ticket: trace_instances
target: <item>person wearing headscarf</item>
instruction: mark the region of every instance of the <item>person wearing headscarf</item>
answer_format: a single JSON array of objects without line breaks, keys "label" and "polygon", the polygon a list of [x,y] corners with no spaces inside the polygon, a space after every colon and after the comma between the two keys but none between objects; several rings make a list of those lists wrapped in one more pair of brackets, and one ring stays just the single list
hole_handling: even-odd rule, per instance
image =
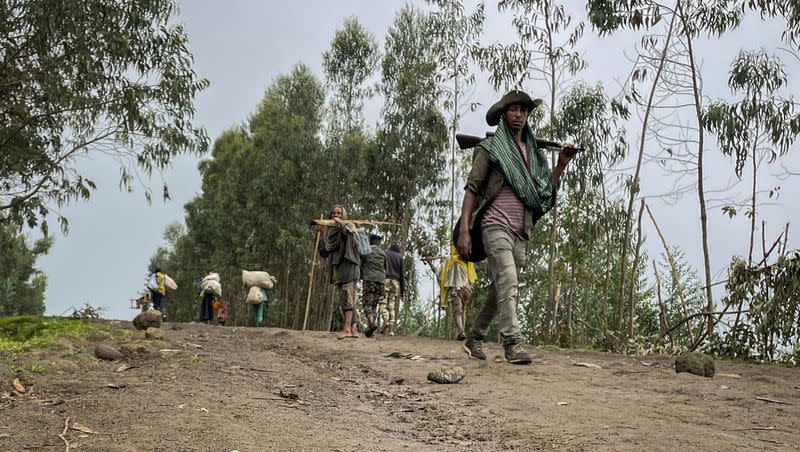
[{"label": "person wearing headscarf", "polygon": [[355,238],[345,227],[347,216],[344,206],[334,205],[329,212],[328,218],[335,222],[335,226],[329,227],[325,230],[324,240],[320,242],[319,252],[322,257],[327,259],[330,270],[330,283],[335,286],[338,294],[340,307],[344,321],[343,333],[338,339],[353,338],[358,338],[357,321],[355,312],[356,298],[356,282],[360,275],[360,264],[361,258],[358,252],[357,245]]}]

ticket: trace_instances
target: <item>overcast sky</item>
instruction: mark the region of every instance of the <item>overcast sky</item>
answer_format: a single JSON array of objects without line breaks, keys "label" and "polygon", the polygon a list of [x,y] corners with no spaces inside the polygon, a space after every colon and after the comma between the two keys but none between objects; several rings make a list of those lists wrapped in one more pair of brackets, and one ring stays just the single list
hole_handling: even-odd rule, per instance
[{"label": "overcast sky", "polygon": [[[302,2],[239,0],[194,0],[182,2],[178,21],[187,27],[197,73],[211,81],[210,87],[197,98],[197,123],[205,127],[213,143],[222,131],[245,121],[275,76],[289,72],[296,62],[304,62],[322,78],[321,54],[327,49],[336,30],[348,16],[356,16],[381,44],[397,10],[406,3],[400,1],[348,0],[309,0]],[[200,177],[197,167],[200,157],[179,157],[162,177],[169,185],[172,199],[165,202],[155,195],[152,204],[146,203],[141,188],[130,194],[118,190],[119,170],[104,157],[81,161],[79,166],[99,186],[89,202],[73,204],[59,211],[71,221],[68,236],[58,235],[51,252],[39,260],[39,267],[48,274],[49,282],[46,296],[47,314],[59,315],[85,303],[106,307],[105,317],[130,320],[138,311],[128,308],[129,299],[137,297],[143,286],[150,256],[162,242],[163,231],[169,223],[183,220],[183,205],[200,192]],[[781,22],[762,23],[754,16],[738,31],[726,35],[724,40],[698,44],[697,52],[703,59],[704,94],[711,99],[728,96],[727,74],[731,61],[740,48],[756,49],[762,46],[772,53],[780,44]],[[640,34],[626,33],[600,38],[588,26],[580,47],[590,66],[579,76],[590,83],[602,83],[610,94],[617,94],[631,66],[625,55],[632,55]],[[654,199],[650,203],[668,241],[681,247],[692,265],[699,270],[703,267],[696,193],[690,193],[672,205]],[[718,207],[709,211],[710,245],[715,279],[724,279],[724,272],[733,255],[747,255],[748,222],[743,215],[730,220]],[[760,212],[760,218],[767,221],[767,242],[771,242],[789,221],[800,225],[800,214],[795,207],[800,188],[793,178],[779,183],[772,175],[781,168],[775,164],[763,172],[759,183],[765,190],[778,183],[782,186],[780,199]],[[486,74],[480,74],[472,100],[482,103],[484,108],[463,118],[462,131],[483,133],[485,109],[500,96],[490,88]],[[734,180],[732,161],[710,148],[706,161],[708,189],[726,187]],[[511,42],[514,38],[509,14],[500,14],[489,2],[483,42]],[[675,178],[650,165],[644,169],[642,191],[647,196],[670,191]],[[659,255],[661,245],[649,221],[645,221],[646,245],[651,257]],[[365,114],[368,124],[374,128],[381,101],[368,102]],[[570,0],[563,2],[578,20],[585,20],[582,1]],[[800,158],[796,149],[780,161],[800,172]],[[747,172],[735,192],[746,194],[750,176]],[[799,231],[790,231],[789,248],[797,248]],[[535,96],[547,88],[533,83],[525,88]],[[797,85],[790,76],[790,91],[797,95]],[[639,138],[633,130],[629,140],[634,146]],[[152,180],[157,193],[161,180]],[[798,75],[795,64],[789,67]]]}]

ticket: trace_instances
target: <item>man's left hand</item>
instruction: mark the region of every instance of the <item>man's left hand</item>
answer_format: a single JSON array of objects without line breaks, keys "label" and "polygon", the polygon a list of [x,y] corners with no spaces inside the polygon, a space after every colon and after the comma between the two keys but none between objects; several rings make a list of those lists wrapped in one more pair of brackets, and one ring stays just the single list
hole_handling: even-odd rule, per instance
[{"label": "man's left hand", "polygon": [[563,166],[566,166],[572,159],[576,155],[578,151],[572,144],[564,144],[559,154],[558,163]]}]

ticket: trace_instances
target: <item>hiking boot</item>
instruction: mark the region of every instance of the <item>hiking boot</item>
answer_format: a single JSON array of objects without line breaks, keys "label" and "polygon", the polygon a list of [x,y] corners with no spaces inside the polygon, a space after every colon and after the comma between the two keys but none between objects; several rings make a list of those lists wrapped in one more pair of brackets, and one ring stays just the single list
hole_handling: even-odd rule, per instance
[{"label": "hiking boot", "polygon": [[531,364],[532,360],[529,355],[525,352],[523,348],[519,342],[510,342],[504,345],[505,353],[505,358],[509,363],[523,365]]},{"label": "hiking boot", "polygon": [[461,332],[456,336],[456,340],[461,341],[465,340],[466,339],[466,335],[462,332]]},{"label": "hiking boot", "polygon": [[483,349],[483,342],[474,338],[470,337],[462,344],[463,350],[468,354],[470,358],[482,360],[486,360],[486,355]]}]

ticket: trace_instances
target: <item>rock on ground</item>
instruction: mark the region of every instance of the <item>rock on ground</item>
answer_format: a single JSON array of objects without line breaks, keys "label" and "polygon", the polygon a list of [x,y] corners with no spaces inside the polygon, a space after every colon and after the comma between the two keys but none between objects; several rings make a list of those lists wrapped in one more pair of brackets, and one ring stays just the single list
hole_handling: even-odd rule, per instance
[{"label": "rock on ground", "polygon": [[466,371],[462,367],[457,366],[453,367],[443,367],[431,372],[427,376],[428,380],[436,383],[445,384],[452,384],[459,383],[466,375]]},{"label": "rock on ground", "polygon": [[120,351],[113,347],[109,345],[105,344],[98,344],[95,348],[94,354],[97,358],[105,360],[118,360],[123,359],[124,355]]},{"label": "rock on ground", "polygon": [[139,314],[133,319],[133,323],[134,327],[138,330],[145,330],[150,327],[160,328],[162,321],[162,313],[157,310],[149,310],[151,311],[146,311]]},{"label": "rock on ground", "polygon": [[695,352],[687,352],[680,355],[675,362],[675,369],[676,373],[686,372],[705,377],[712,378],[715,373],[714,359],[707,355]]}]

